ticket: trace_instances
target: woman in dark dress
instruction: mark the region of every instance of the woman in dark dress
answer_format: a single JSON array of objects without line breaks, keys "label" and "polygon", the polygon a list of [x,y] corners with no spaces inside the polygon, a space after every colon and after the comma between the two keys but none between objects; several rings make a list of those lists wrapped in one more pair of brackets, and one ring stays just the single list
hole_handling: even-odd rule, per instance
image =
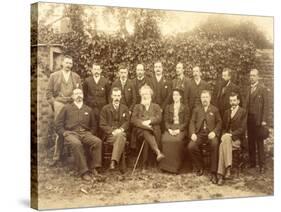
[{"label": "woman in dark dress", "polygon": [[186,143],[185,138],[187,134],[188,125],[189,121],[189,110],[188,106],[183,104],[181,101],[183,93],[182,89],[173,89],[172,95],[173,103],[169,105],[165,108],[164,115],[165,131],[162,137],[162,150],[165,157],[159,164],[160,169],[166,171],[174,173],[178,173],[181,167],[183,159],[184,152],[184,148]]}]

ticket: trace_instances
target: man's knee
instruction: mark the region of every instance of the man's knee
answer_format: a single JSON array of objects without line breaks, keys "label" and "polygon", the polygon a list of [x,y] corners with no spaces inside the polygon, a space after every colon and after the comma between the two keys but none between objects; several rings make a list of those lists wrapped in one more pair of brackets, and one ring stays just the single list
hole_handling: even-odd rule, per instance
[{"label": "man's knee", "polygon": [[218,148],[218,144],[219,144],[217,137],[214,138],[210,140],[210,145],[211,149]]},{"label": "man's knee", "polygon": [[198,149],[198,146],[196,142],[194,141],[190,141],[187,147],[190,152],[191,150],[191,152]]},{"label": "man's knee", "polygon": [[227,142],[231,142],[232,141],[232,137],[228,134],[224,134],[221,138],[221,142],[223,143]]},{"label": "man's knee", "polygon": [[82,146],[82,142],[77,138],[73,136],[69,135],[64,138],[68,143],[69,143],[72,148],[80,148]]}]

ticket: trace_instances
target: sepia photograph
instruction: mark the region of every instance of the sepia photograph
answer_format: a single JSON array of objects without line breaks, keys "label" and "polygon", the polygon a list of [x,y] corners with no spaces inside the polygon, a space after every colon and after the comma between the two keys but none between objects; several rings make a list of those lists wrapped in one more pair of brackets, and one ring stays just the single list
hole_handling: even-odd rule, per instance
[{"label": "sepia photograph", "polygon": [[242,14],[230,14],[190,11],[152,9],[60,3],[39,2],[31,5],[31,41],[30,46],[31,70],[31,207],[35,209],[52,209],[108,206],[204,200],[270,196],[274,194],[274,17]]}]

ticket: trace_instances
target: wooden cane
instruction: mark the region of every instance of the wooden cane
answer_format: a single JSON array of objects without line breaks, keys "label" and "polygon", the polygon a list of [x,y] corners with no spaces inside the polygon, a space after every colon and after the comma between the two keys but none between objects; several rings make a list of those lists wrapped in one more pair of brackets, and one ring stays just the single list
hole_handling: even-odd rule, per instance
[{"label": "wooden cane", "polygon": [[132,171],[131,176],[133,175],[139,160],[141,154],[144,146],[144,141],[145,143],[144,139],[143,142],[139,152],[138,156],[134,165],[134,167]]}]

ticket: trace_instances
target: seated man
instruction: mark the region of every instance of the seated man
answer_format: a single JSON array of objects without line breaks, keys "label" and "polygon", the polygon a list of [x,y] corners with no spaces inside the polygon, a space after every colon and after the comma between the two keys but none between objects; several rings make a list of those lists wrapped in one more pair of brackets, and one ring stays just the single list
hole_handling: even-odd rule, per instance
[{"label": "seated man", "polygon": [[[72,152],[80,175],[83,180],[88,181],[92,180],[90,173],[98,174],[96,168],[101,167],[101,159],[102,141],[91,133],[96,133],[97,125],[97,117],[95,113],[87,106],[83,102],[83,93],[81,89],[74,89],[73,92],[72,97],[74,101],[73,103],[65,106],[60,112],[56,120],[56,130],[58,134],[63,136],[66,143],[69,143]],[[89,156],[92,158],[90,168],[89,168],[87,164],[87,160],[85,156],[85,150],[89,151]]]},{"label": "seated man", "polygon": [[100,118],[100,127],[104,134],[104,139],[108,142],[113,144],[112,159],[111,157],[110,169],[112,170],[116,168],[116,164],[118,164],[121,156],[124,150],[126,141],[126,132],[129,126],[129,110],[126,105],[120,104],[121,96],[121,89],[117,87],[113,87],[111,95],[112,103],[105,105],[101,111]]},{"label": "seated man", "polygon": [[194,109],[189,127],[191,137],[191,141],[188,145],[188,149],[190,153],[193,164],[197,170],[197,175],[199,176],[203,175],[204,170],[203,169],[203,160],[201,152],[200,147],[203,143],[207,142],[210,147],[211,154],[210,158],[211,162],[210,166],[211,176],[211,182],[215,184],[217,183],[217,177],[216,172],[217,174],[218,154],[218,144],[219,146],[218,139],[220,133],[222,122],[218,109],[214,106],[210,104],[211,96],[210,92],[207,90],[203,90],[201,94],[201,104]]},{"label": "seated man", "polygon": [[[158,162],[165,157],[164,156],[159,149],[161,133],[160,127],[162,116],[162,112],[160,106],[152,102],[152,98],[153,92],[151,88],[147,85],[143,85],[140,90],[141,102],[142,103],[135,105],[131,118],[131,122],[135,128],[134,132],[136,137],[140,137],[145,140],[156,154],[157,158],[156,158]],[[131,143],[131,147],[134,148],[136,147],[136,143]]]},{"label": "seated man", "polygon": [[224,177],[229,178],[231,174],[232,158],[232,152],[233,148],[239,148],[242,140],[243,141],[246,128],[246,113],[245,109],[244,109],[239,106],[240,100],[238,94],[234,92],[230,94],[229,99],[231,108],[226,110],[223,117],[223,122],[221,142],[219,149],[218,175],[218,184],[221,185],[224,183]]}]

